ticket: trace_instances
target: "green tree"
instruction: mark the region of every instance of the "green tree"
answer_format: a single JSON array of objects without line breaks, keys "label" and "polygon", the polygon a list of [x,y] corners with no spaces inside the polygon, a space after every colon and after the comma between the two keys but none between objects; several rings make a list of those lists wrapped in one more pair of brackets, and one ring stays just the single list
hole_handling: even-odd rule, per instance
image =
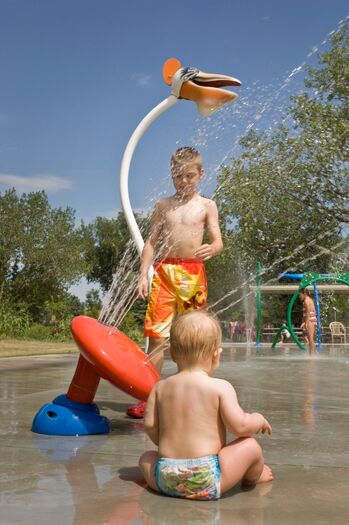
[{"label": "green tree", "polygon": [[305,81],[305,85],[310,91],[293,98],[294,105],[291,109],[291,113],[295,120],[297,128],[301,130],[299,140],[303,156],[304,178],[312,192],[309,192],[309,198],[313,199],[324,214],[333,216],[338,222],[347,224],[349,220],[348,198],[349,190],[348,164],[349,158],[349,24],[347,21],[332,37],[330,50],[319,56],[319,68],[307,68],[308,75]]},{"label": "green tree", "polygon": [[[273,134],[251,132],[240,139],[242,154],[229,165],[223,167],[218,179],[217,200],[224,229],[230,232],[233,240],[232,249],[239,252],[239,265],[236,257],[230,256],[230,262],[237,276],[242,267],[244,275],[251,276],[251,285],[255,271],[257,259],[261,259],[264,268],[271,268],[264,279],[276,277],[278,272],[292,269],[300,271],[315,270],[319,272],[331,271],[334,266],[339,270],[344,268],[343,253],[347,239],[349,180],[348,174],[349,102],[349,26],[346,22],[332,38],[331,49],[319,56],[318,68],[308,68],[304,93],[292,98],[289,111],[294,123],[293,128],[280,124]],[[226,278],[221,271],[222,283],[226,286]]]},{"label": "green tree", "polygon": [[95,289],[90,289],[86,294],[86,298],[84,304],[85,315],[96,318],[98,318],[99,312],[101,308],[101,300],[99,290]]},{"label": "green tree", "polygon": [[[234,160],[230,166],[223,168],[218,181],[220,188],[218,195],[220,209],[225,221],[225,225],[236,233],[239,247],[244,255],[247,267],[252,270],[259,256],[266,266],[279,259],[287,260],[276,266],[276,270],[289,266],[301,264],[301,260],[314,254],[314,245],[329,248],[342,238],[343,228],[348,222],[348,196],[349,192],[348,159],[349,115],[348,111],[349,49],[348,25],[344,24],[339,34],[334,34],[331,50],[320,57],[320,67],[316,69],[308,68],[306,87],[313,90],[293,98],[293,105],[290,110],[295,122],[294,130],[280,125],[273,135],[251,131],[239,141],[244,150],[240,158]],[[315,264],[320,272],[328,267],[330,258],[325,251]]]},{"label": "green tree", "polygon": [[59,321],[66,320],[70,322],[73,317],[83,314],[83,305],[79,299],[79,298],[75,296],[68,293],[62,293],[61,295],[46,301],[44,305],[45,323],[54,323],[55,321]]},{"label": "green tree", "polygon": [[[103,290],[107,291],[111,284],[114,274],[124,255],[131,238],[124,214],[120,211],[115,219],[109,219],[102,217],[97,217],[95,221],[89,225],[85,226],[86,237],[89,239],[85,253],[85,259],[89,268],[86,276],[89,282],[98,282]],[[136,219],[142,230],[147,227],[147,219],[136,214]],[[130,258],[137,258],[135,248],[130,250]]]},{"label": "green tree", "polygon": [[87,267],[82,255],[84,244],[86,240],[81,229],[75,225],[75,212],[70,208],[52,208],[48,201],[45,192],[34,192],[18,196],[13,188],[0,195],[0,278],[1,286],[0,295],[15,304],[20,303],[27,305],[28,310],[37,320],[42,314],[45,302],[64,295],[69,286],[78,280],[85,272]]}]

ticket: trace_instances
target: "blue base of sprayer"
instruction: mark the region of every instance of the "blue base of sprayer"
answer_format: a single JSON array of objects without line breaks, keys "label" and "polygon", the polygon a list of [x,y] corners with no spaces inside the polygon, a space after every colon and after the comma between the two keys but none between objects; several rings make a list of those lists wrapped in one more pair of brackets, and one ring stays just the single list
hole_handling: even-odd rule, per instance
[{"label": "blue base of sprayer", "polygon": [[98,406],[95,403],[89,404],[75,402],[68,399],[66,395],[60,395],[54,399],[52,403],[45,404],[38,412],[33,420],[32,431],[39,434],[52,435],[64,435],[68,436],[77,435],[104,434],[110,432],[110,424],[108,419],[104,416],[100,415]]}]

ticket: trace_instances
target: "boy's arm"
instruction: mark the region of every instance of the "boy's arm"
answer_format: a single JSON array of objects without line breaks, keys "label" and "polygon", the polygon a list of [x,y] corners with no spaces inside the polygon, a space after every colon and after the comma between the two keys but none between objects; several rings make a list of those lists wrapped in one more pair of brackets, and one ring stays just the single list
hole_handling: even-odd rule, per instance
[{"label": "boy's arm", "polygon": [[212,257],[220,253],[223,249],[223,245],[219,223],[218,211],[215,202],[211,200],[208,200],[207,205],[207,209],[206,224],[210,241],[210,244],[205,244],[201,245],[195,253],[195,256],[200,258],[204,261],[208,260]]},{"label": "boy's arm", "polygon": [[226,381],[222,381],[220,400],[220,414],[226,429],[238,437],[248,437],[260,431],[270,434],[272,433],[272,429],[270,425],[261,413],[245,413],[239,405],[235,391],[231,384]]},{"label": "boy's arm", "polygon": [[148,292],[148,275],[149,269],[153,262],[155,250],[161,227],[161,218],[160,203],[156,203],[151,219],[149,233],[145,242],[142,253],[141,258],[140,274],[138,284],[138,295],[143,299],[147,298]]},{"label": "boy's arm", "polygon": [[154,444],[159,445],[159,422],[157,406],[156,399],[156,385],[152,390],[147,400],[146,407],[144,415],[144,429],[147,434]]}]

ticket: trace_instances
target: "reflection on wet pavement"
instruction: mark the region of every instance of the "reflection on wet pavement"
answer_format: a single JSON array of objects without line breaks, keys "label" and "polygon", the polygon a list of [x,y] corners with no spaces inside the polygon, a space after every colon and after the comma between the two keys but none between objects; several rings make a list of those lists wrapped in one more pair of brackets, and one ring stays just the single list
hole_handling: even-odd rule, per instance
[{"label": "reflection on wet pavement", "polygon": [[[111,434],[99,436],[63,437],[37,435],[30,431],[32,419],[39,407],[67,390],[75,368],[77,356],[0,359],[0,408],[1,500],[1,525],[49,523],[53,525],[101,525],[110,524],[135,525],[214,524],[259,525],[305,523],[346,523],[348,516],[348,498],[349,458],[347,452],[349,401],[348,377],[349,367],[349,351],[339,345],[327,347],[314,359],[292,346],[274,350],[243,345],[225,345],[221,367],[215,375],[230,380],[236,389],[241,404],[246,411],[261,411],[273,424],[273,437],[258,437],[265,451],[266,461],[274,469],[275,482],[244,492],[238,485],[217,502],[195,502],[169,498],[155,494],[145,488],[137,466],[139,455],[151,446],[140,421],[127,418],[124,411],[132,399],[105,382],[101,382],[96,399],[102,413],[111,420]],[[166,360],[165,369],[167,374],[175,372],[174,364]]]}]

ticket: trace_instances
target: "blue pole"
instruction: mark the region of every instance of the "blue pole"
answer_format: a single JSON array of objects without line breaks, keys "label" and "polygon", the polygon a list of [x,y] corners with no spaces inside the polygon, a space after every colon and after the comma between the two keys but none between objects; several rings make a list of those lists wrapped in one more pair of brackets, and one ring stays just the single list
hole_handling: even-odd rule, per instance
[{"label": "blue pole", "polygon": [[[298,280],[302,280],[304,276],[304,274],[302,273],[282,273],[278,275],[278,278],[286,278]],[[319,277],[332,277],[336,278],[337,274],[319,274]]]},{"label": "blue pole", "polygon": [[317,338],[316,336],[317,342],[317,346],[319,350],[320,350],[322,346],[321,337],[321,325],[320,308],[318,291],[316,282],[313,283],[314,293],[315,307],[316,311],[317,323]]},{"label": "blue pole", "polygon": [[287,278],[292,279],[299,280],[303,279],[304,275],[305,274],[295,273],[282,273],[284,274],[279,274],[278,278]]}]

